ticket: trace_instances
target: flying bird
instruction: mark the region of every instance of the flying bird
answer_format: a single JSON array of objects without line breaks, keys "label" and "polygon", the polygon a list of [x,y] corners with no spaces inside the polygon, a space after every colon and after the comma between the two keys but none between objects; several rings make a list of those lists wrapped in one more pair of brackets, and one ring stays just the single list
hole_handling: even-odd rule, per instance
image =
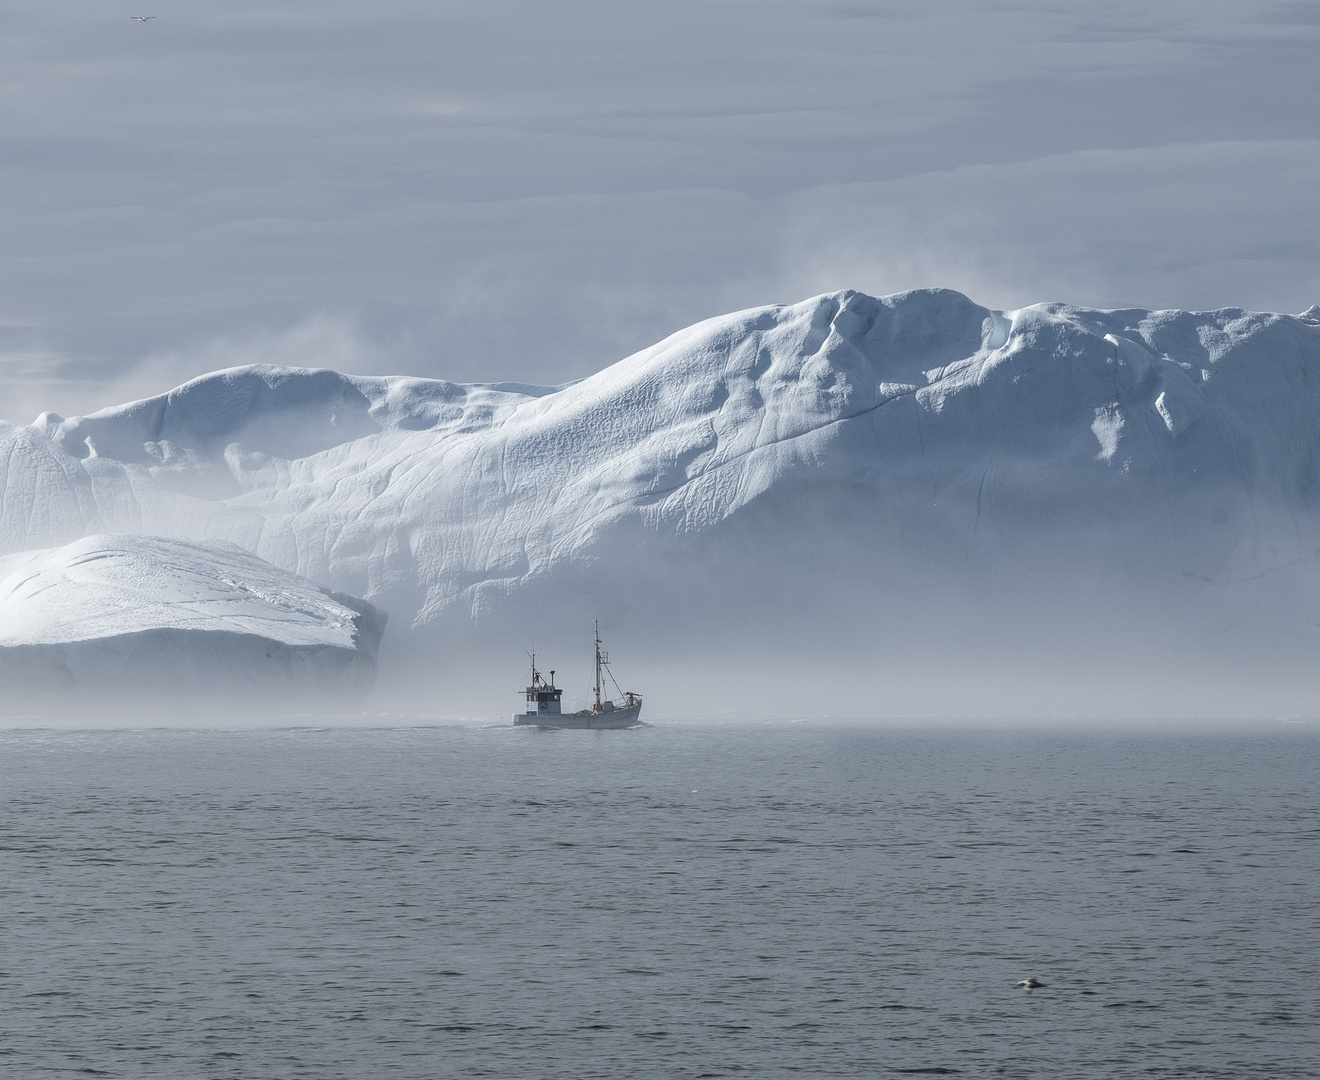
[{"label": "flying bird", "polygon": [[131,16],[130,18],[135,21],[144,22],[157,17],[154,16]]},{"label": "flying bird", "polygon": [[1027,995],[1031,995],[1033,988],[1045,987],[1046,985],[1033,977],[1017,982],[1014,986],[1022,987]]}]

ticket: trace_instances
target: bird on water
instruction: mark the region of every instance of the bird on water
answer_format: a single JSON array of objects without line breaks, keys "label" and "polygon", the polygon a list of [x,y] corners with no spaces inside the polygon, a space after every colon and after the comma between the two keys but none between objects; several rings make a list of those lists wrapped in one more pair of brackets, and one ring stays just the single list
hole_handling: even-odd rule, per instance
[{"label": "bird on water", "polygon": [[1035,988],[1045,987],[1045,984],[1032,977],[1018,982],[1015,985],[1023,988],[1026,994],[1030,995]]}]

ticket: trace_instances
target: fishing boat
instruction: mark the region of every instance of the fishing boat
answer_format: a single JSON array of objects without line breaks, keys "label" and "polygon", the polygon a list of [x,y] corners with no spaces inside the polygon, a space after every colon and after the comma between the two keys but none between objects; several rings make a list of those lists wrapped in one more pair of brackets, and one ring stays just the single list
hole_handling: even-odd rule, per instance
[{"label": "fishing boat", "polygon": [[[640,723],[641,695],[622,691],[610,670],[608,654],[603,650],[597,622],[595,632],[595,666],[594,699],[591,708],[571,713],[563,713],[561,707],[562,689],[554,684],[555,671],[551,668],[548,680],[538,671],[534,652],[531,658],[531,679],[525,690],[525,711],[513,715],[514,725],[529,725],[544,728],[587,729],[611,729],[631,727]],[[619,700],[602,699],[602,676],[608,676],[619,696]]]}]

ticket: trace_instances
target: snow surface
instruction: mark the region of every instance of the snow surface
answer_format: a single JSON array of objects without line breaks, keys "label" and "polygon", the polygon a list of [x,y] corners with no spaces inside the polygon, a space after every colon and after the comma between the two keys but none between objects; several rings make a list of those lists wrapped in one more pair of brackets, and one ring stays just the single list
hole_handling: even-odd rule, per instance
[{"label": "snow surface", "polygon": [[[391,638],[451,642],[493,626],[515,647],[563,623],[604,613],[621,626],[649,624],[656,639],[780,631],[784,642],[830,624],[855,641],[873,632],[937,642],[943,630],[964,623],[965,600],[996,595],[998,621],[1021,615],[1038,628],[1092,622],[1101,636],[1157,618],[1165,633],[1248,634],[1276,620],[1261,613],[1264,595],[1291,597],[1289,634],[1313,634],[1320,538],[1320,328],[1312,317],[1236,311],[1097,311],[1055,303],[995,312],[949,290],[919,290],[878,299],[851,291],[722,316],[683,330],[591,377],[566,386],[480,385],[261,366],[221,370],[154,397],[68,420],[47,412],[29,427],[0,427],[0,551],[64,544],[87,533],[145,533],[233,542],[286,569],[376,602],[392,613]],[[1054,624],[1036,610],[1058,586]]]},{"label": "snow surface", "polygon": [[228,543],[188,541],[158,536],[93,535],[59,547],[0,557],[0,669],[5,687],[78,686],[89,689],[193,691],[204,688],[368,689],[385,616],[370,605],[316,585]]}]

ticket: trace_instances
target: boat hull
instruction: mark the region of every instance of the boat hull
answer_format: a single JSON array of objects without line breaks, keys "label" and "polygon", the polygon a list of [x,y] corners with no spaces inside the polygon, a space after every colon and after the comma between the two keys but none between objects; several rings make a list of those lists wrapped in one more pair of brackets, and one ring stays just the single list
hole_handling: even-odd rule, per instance
[{"label": "boat hull", "polygon": [[587,710],[562,715],[513,714],[513,723],[519,726],[534,726],[546,729],[568,729],[599,730],[627,728],[640,724],[640,702],[630,707],[618,707],[610,711],[597,711]]}]

